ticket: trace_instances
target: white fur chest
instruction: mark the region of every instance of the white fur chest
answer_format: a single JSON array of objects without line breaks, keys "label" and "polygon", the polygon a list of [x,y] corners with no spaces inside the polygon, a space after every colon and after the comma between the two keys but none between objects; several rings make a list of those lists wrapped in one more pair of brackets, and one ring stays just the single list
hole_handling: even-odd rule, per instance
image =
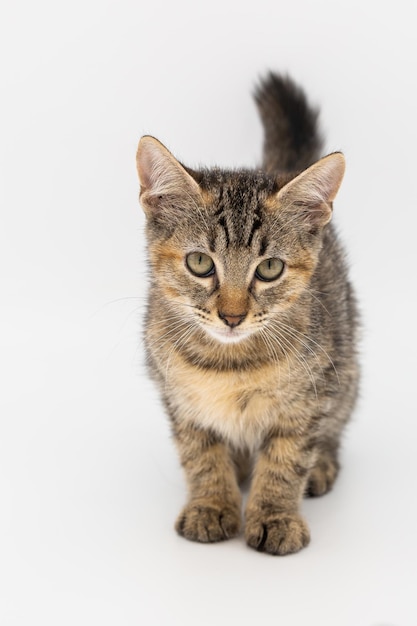
[{"label": "white fur chest", "polygon": [[239,448],[246,447],[253,451],[258,447],[265,433],[283,418],[282,410],[286,402],[284,398],[288,389],[288,380],[283,379],[284,372],[280,371],[275,365],[269,365],[250,372],[228,372],[202,371],[179,360],[170,369],[167,384],[170,390],[169,394],[178,410],[178,419],[192,422],[218,433],[233,445]]}]

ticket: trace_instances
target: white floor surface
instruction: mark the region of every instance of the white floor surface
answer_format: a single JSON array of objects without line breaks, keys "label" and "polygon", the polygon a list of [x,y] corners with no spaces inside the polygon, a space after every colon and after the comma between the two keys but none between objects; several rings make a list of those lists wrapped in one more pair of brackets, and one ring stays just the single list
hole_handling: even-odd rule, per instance
[{"label": "white floor surface", "polygon": [[[416,211],[415,40],[411,3],[342,2],[248,3],[189,3],[77,2],[67,5],[40,0],[36,3],[7,3],[2,36],[4,71],[1,124],[2,145],[0,323],[0,626],[205,626],[279,624],[283,626],[417,626],[416,383]],[[134,160],[137,141],[143,132],[155,134],[188,164],[254,165],[261,154],[261,133],[250,94],[257,79],[267,68],[290,72],[321,106],[328,150],[344,149],[348,162],[347,176],[335,206],[335,219],[346,243],[363,315],[363,378],[361,400],[343,444],[343,469],[332,494],[304,502],[303,511],[313,534],[309,548],[296,555],[277,559],[248,549],[241,538],[214,545],[191,544],[175,534],[172,526],[185,498],[185,486],[159,396],[146,375],[140,338],[146,291],[145,247]]]}]

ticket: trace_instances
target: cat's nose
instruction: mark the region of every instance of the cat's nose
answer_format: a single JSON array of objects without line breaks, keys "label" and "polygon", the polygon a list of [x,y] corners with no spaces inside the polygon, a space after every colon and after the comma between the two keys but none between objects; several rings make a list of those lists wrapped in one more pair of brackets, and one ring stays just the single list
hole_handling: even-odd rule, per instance
[{"label": "cat's nose", "polygon": [[231,328],[235,328],[237,326],[245,319],[246,315],[246,313],[238,314],[229,314],[219,311],[218,314],[219,316],[224,322],[227,325]]}]

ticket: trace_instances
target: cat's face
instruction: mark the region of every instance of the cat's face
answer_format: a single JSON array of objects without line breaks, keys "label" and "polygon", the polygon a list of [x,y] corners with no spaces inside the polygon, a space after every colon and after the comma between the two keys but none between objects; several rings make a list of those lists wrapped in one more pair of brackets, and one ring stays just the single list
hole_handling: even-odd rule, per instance
[{"label": "cat's face", "polygon": [[266,193],[253,194],[252,202],[257,202],[258,225],[249,212],[234,224],[230,218],[233,203],[219,214],[217,201],[205,206],[200,205],[198,214],[192,213],[177,224],[175,229],[168,238],[150,237],[149,251],[153,270],[152,277],[171,309],[181,309],[184,318],[199,325],[213,338],[221,342],[238,342],[248,337],[251,333],[259,331],[279,313],[290,307],[307,287],[316,262],[318,249],[317,238],[308,245],[308,237],[301,237],[293,227],[270,215],[260,204],[266,197]]},{"label": "cat's face", "polygon": [[[146,145],[139,149],[138,164],[142,187],[141,200],[148,218],[149,253],[152,271],[152,281],[173,315],[178,315],[193,328],[197,327],[218,343],[233,343],[244,341],[253,333],[262,332],[281,313],[294,305],[306,290],[316,265],[321,244],[321,230],[331,217],[331,203],[343,173],[339,154],[326,158],[336,162],[321,166],[318,172],[313,171],[304,181],[305,173],[280,188],[274,179],[259,173],[210,171],[192,177],[155,139],[143,138]],[[330,184],[336,171],[340,179]],[[322,187],[329,190],[325,196]]]}]

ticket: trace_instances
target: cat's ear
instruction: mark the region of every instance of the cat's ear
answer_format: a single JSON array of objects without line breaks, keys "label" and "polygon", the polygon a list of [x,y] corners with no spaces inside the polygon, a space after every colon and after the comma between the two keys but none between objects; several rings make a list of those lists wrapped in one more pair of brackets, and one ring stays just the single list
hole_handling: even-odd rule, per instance
[{"label": "cat's ear", "polygon": [[289,182],[278,193],[276,199],[282,208],[295,216],[299,216],[301,222],[305,224],[311,232],[317,232],[330,221],[332,214],[332,203],[337,193],[342,181],[345,169],[345,160],[342,153],[336,152],[322,158]]},{"label": "cat's ear", "polygon": [[201,195],[199,185],[180,163],[174,157],[158,140],[150,136],[143,136],[139,142],[136,159],[138,174],[141,186],[140,199],[145,213],[176,213],[186,208],[187,204],[195,202],[197,196]]}]

